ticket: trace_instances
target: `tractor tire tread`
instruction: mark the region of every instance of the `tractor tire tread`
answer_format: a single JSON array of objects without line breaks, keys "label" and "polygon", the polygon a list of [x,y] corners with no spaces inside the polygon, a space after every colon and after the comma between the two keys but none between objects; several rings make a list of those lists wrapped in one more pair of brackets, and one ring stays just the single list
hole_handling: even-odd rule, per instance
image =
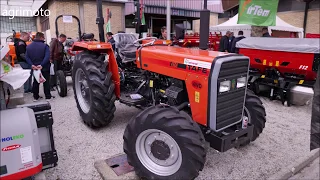
[{"label": "tractor tire tread", "polygon": [[[205,140],[199,126],[184,114],[174,107],[157,105],[148,108],[141,112],[136,117],[132,117],[126,128],[123,136],[124,142],[123,147],[124,151],[127,155],[128,163],[135,168],[136,173],[140,178],[155,179],[194,179],[199,175],[199,171],[202,171],[206,160],[206,152]],[[182,164],[179,170],[174,174],[166,177],[153,174],[144,167],[139,160],[136,154],[135,143],[138,136],[142,131],[153,128],[155,128],[164,131],[174,138],[179,145],[182,153]]]}]

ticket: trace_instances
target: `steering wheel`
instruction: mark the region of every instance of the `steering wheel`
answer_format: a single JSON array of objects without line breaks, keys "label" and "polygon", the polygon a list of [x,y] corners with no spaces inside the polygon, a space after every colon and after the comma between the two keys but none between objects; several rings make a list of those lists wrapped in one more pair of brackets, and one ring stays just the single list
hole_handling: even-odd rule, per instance
[{"label": "steering wheel", "polygon": [[141,41],[146,40],[151,40],[149,39],[154,40],[150,42],[142,45],[144,48],[144,46],[153,45],[157,38],[155,37],[146,37],[144,38],[138,39],[133,42],[134,44]]}]

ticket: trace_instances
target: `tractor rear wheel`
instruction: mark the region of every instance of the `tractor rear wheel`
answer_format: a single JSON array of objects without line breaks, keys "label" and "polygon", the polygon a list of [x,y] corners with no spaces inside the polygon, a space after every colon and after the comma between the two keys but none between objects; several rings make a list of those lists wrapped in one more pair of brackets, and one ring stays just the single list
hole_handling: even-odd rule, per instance
[{"label": "tractor rear wheel", "polygon": [[56,85],[58,93],[60,97],[64,97],[67,96],[67,86],[66,77],[63,71],[62,70],[58,70],[56,73],[56,84],[58,85]]},{"label": "tractor rear wheel", "polygon": [[109,124],[114,117],[114,113],[116,109],[115,104],[116,97],[114,92],[115,86],[112,80],[112,73],[108,71],[108,65],[104,61],[105,56],[88,52],[82,52],[76,56],[73,66],[72,74],[74,95],[77,105],[77,107],[83,119],[85,124],[92,128],[97,128],[105,126]]},{"label": "tractor rear wheel", "polygon": [[[248,116],[248,123],[252,125],[254,125],[253,131],[253,135],[250,141],[255,141],[259,136],[262,132],[265,127],[266,119],[266,114],[265,109],[262,102],[258,96],[254,94],[251,90],[247,89],[246,99],[245,103],[244,114],[247,118]],[[250,143],[249,141],[247,142],[245,142],[239,146],[244,146]]]},{"label": "tractor rear wheel", "polygon": [[124,151],[127,155],[128,163],[133,166],[138,176],[143,179],[193,179],[197,177],[204,166],[206,158],[206,154],[205,139],[198,125],[191,118],[187,113],[181,112],[177,109],[173,107],[157,105],[146,109],[131,119],[126,128],[124,134]]}]

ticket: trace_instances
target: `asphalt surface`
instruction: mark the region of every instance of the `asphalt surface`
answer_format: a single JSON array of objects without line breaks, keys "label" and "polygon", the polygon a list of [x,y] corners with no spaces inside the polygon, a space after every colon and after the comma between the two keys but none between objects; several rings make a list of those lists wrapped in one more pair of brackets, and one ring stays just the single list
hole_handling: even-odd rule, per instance
[{"label": "asphalt surface", "polygon": [[[239,149],[232,149],[224,153],[220,153],[210,148],[207,155],[207,161],[204,169],[196,179],[266,179],[305,154],[309,152],[309,141],[311,110],[311,105],[296,107],[286,107],[277,101],[271,101],[266,98],[261,98],[266,109],[267,115],[267,123],[263,132],[257,140],[246,147]],[[98,130],[92,130],[83,123],[78,112],[72,89],[71,78],[68,77],[69,88],[67,97],[60,98],[55,91],[56,99],[51,102],[54,121],[53,127],[55,143],[59,159],[58,166],[51,169],[45,170],[46,177],[51,180],[56,179],[102,179],[94,167],[95,160],[106,159],[116,154],[123,153],[123,141],[122,136],[127,123],[131,117],[137,114],[140,110],[118,103],[116,104],[117,110],[114,118],[109,126]],[[26,100],[32,101],[32,95],[28,94]]]}]

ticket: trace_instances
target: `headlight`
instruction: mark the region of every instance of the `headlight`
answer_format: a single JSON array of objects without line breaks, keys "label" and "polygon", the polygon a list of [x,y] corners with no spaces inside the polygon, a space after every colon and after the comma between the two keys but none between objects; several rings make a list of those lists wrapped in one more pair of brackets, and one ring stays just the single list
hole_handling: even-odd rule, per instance
[{"label": "headlight", "polygon": [[245,87],[246,83],[246,77],[240,77],[242,78],[238,78],[237,81],[237,88],[240,88]]},{"label": "headlight", "polygon": [[229,81],[224,81],[220,83],[219,91],[220,93],[223,92],[229,91],[231,86],[231,81],[227,80]]}]

